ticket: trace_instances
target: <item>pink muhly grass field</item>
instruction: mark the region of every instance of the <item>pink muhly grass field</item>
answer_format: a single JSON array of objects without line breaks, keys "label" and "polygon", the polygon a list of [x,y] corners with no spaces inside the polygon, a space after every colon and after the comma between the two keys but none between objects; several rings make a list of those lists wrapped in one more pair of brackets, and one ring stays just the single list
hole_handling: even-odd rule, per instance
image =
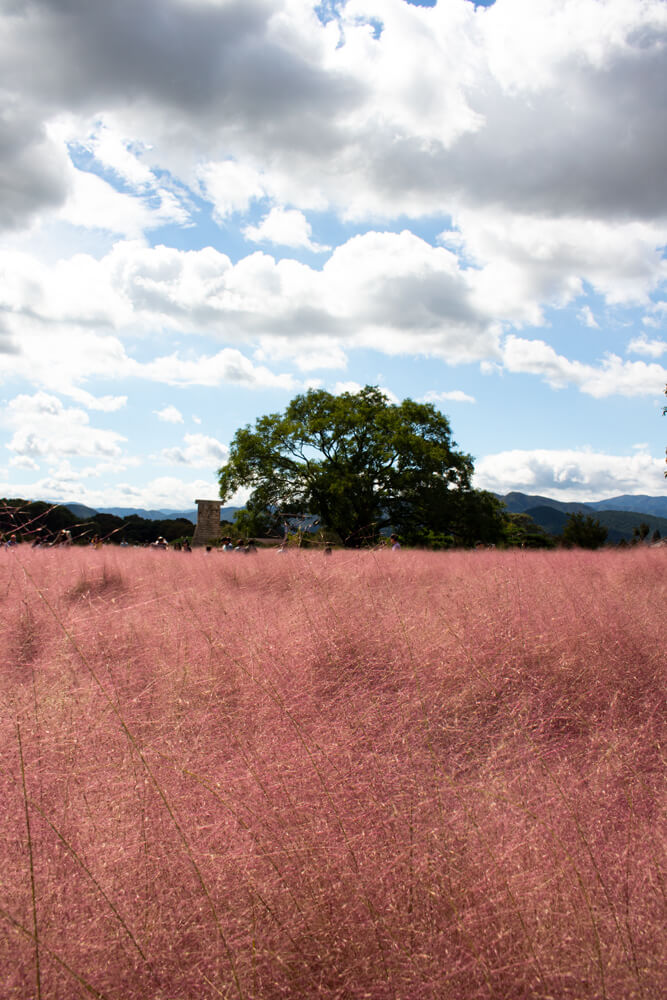
[{"label": "pink muhly grass field", "polygon": [[321,553],[190,554],[112,548],[0,551],[3,836],[0,845],[0,995],[4,998],[108,997],[116,1000],[310,997],[433,1000],[541,998],[656,1000],[664,986],[663,777],[665,635],[667,631],[666,551],[640,548],[627,552]]}]

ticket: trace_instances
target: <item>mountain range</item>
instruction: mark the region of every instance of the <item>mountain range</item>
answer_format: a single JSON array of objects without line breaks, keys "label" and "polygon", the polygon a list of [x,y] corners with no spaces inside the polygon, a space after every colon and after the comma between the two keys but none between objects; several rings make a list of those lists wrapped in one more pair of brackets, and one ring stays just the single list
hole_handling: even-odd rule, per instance
[{"label": "mountain range", "polygon": [[505,504],[510,512],[527,514],[549,534],[560,535],[570,513],[581,513],[592,516],[600,522],[608,531],[607,541],[613,543],[630,539],[642,522],[648,525],[651,536],[657,530],[662,537],[667,537],[667,496],[656,497],[644,495],[623,495],[598,501],[586,502],[564,502],[537,495],[529,495],[518,492],[512,492],[504,496],[497,495]]},{"label": "mountain range", "polygon": [[663,518],[667,517],[667,496],[629,495],[622,495],[598,501],[560,501],[538,495],[530,495],[519,492],[511,492],[503,496],[496,494],[506,505],[511,512],[524,513],[530,508],[548,506],[567,513],[576,512],[592,513],[596,511],[611,510],[645,514]]},{"label": "mountain range", "polygon": [[[196,525],[197,519],[197,510],[149,509],[115,507],[94,509],[82,504],[74,503],[69,503],[64,505],[77,517],[84,519],[91,518],[97,513],[108,514],[123,518],[131,516],[138,516],[146,520],[164,520],[187,519]],[[221,509],[221,520],[231,521],[235,512],[240,508],[237,507],[227,507]]]}]

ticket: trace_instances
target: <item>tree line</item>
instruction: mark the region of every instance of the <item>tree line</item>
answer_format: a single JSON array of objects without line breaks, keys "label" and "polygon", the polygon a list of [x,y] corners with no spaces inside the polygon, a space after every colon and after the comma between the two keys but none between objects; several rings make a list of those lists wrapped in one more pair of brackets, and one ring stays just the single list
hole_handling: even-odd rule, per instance
[{"label": "tree line", "polygon": [[37,501],[29,501],[19,498],[5,498],[0,500],[0,533],[7,538],[16,535],[18,541],[43,545],[59,544],[68,532],[73,544],[90,544],[94,539],[117,544],[125,542],[131,545],[143,545],[151,543],[161,535],[170,544],[185,537],[192,538],[194,527],[192,522],[186,518],[157,520],[146,519],[136,515],[121,517],[97,512],[93,517],[82,520],[64,505]]}]

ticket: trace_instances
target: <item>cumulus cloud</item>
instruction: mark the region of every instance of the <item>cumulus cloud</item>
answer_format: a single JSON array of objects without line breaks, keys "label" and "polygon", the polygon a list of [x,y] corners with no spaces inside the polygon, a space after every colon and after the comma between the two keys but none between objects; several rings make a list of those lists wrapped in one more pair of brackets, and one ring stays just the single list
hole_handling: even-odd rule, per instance
[{"label": "cumulus cloud", "polygon": [[479,207],[461,210],[457,215],[463,250],[478,265],[472,277],[476,304],[493,312],[496,317],[517,324],[543,324],[545,307],[562,308],[578,299],[587,283],[611,305],[650,305],[650,296],[667,279],[667,266],[661,248],[667,236],[665,223],[639,221],[599,220],[574,216],[554,218],[543,212],[530,215],[506,206],[486,209]]},{"label": "cumulus cloud", "polygon": [[[79,475],[62,467],[62,475],[48,475],[38,480],[29,482],[16,478],[9,481],[3,488],[7,495],[22,497],[39,497],[63,503],[79,502],[96,509],[113,506],[148,510],[157,509],[193,510],[195,498],[219,498],[219,488],[213,477],[193,479],[171,476],[157,477],[139,486],[123,481],[102,481],[91,484],[84,475]],[[239,497],[237,502],[244,503],[246,497]]]},{"label": "cumulus cloud", "polygon": [[145,231],[156,228],[169,220],[169,214],[149,207],[140,199],[132,195],[117,191],[113,186],[95,174],[73,168],[70,174],[70,184],[67,196],[57,215],[61,220],[80,227],[104,230],[130,238],[140,238]]},{"label": "cumulus cloud", "polygon": [[[336,382],[332,391],[334,395],[341,395],[345,393],[356,394],[360,392],[364,387],[359,383],[352,380],[340,381]],[[399,404],[401,399],[390,389],[385,386],[379,385],[377,387],[391,404]]]},{"label": "cumulus cloud", "polygon": [[202,194],[212,202],[217,219],[223,221],[234,212],[246,213],[252,202],[262,199],[266,193],[259,170],[249,165],[229,160],[216,163],[212,162],[203,164],[197,169]]},{"label": "cumulus cloud", "polygon": [[99,120],[87,139],[80,140],[81,146],[92,154],[97,161],[112,172],[135,191],[144,191],[156,188],[156,178],[154,173],[142,158],[142,154],[148,151],[143,143],[134,143],[117,132],[108,118]]},{"label": "cumulus cloud", "polygon": [[[195,252],[163,247],[150,248],[139,242],[120,242],[100,260],[82,254],[51,267],[35,265],[28,254],[0,253],[5,278],[0,297],[6,311],[5,329],[21,343],[21,353],[5,357],[5,369],[38,379],[47,386],[81,394],[81,380],[93,376],[146,378],[171,384],[217,385],[224,381],[292,389],[298,384],[290,374],[276,374],[263,365],[253,365],[238,349],[229,347],[197,358],[173,353],[140,363],[128,355],[117,331],[199,333],[252,346],[258,359],[288,359],[302,371],[346,365],[346,351],[365,347],[387,354],[419,354],[438,358],[450,364],[500,362],[510,371],[538,374],[554,386],[572,383],[593,396],[651,393],[665,380],[665,368],[643,362],[623,362],[613,354],[595,366],[564,358],[545,342],[510,335],[503,341],[498,315],[542,323],[540,295],[556,294],[557,285],[530,290],[531,270],[517,268],[509,281],[506,263],[467,268],[450,249],[432,246],[408,231],[397,233],[368,232],[339,246],[319,271],[293,260],[281,260],[256,252],[235,263],[211,247]],[[123,397],[103,397],[95,403],[78,396],[83,404],[110,409],[123,405]],[[657,341],[637,339],[632,349],[657,357]],[[60,338],[44,335],[59,323]],[[520,303],[517,288],[523,283],[527,295]]]},{"label": "cumulus cloud", "polygon": [[628,342],[628,353],[632,353],[644,355],[655,358],[661,357],[667,350],[667,342],[663,340],[656,340],[658,339],[649,340],[644,334]]},{"label": "cumulus cloud", "polygon": [[294,209],[287,209],[280,207],[273,207],[267,216],[256,226],[246,226],[243,231],[245,238],[256,243],[264,242],[296,248],[301,248],[320,253],[328,251],[330,247],[318,244],[312,241],[312,228],[305,216],[301,211]]},{"label": "cumulus cloud", "polygon": [[9,463],[12,468],[20,468],[33,471],[38,470],[40,466],[35,460],[28,455],[16,455],[11,458]]},{"label": "cumulus cloud", "polygon": [[201,434],[185,434],[183,445],[161,450],[161,458],[170,463],[200,468],[216,468],[227,461],[229,454],[228,447],[212,437]]},{"label": "cumulus cloud", "polygon": [[[28,255],[3,255],[6,283],[0,295],[12,313],[14,324],[65,323],[84,328],[85,339],[95,346],[106,374],[128,370],[124,349],[118,339],[89,329],[93,323],[110,330],[151,330],[157,328],[194,333],[206,332],[225,340],[259,343],[264,351],[285,356],[287,346],[305,369],[312,366],[319,353],[327,367],[344,363],[344,347],[369,347],[391,354],[420,353],[456,363],[499,357],[499,330],[487,306],[476,304],[475,273],[461,267],[454,253],[442,247],[433,247],[406,230],[400,234],[372,232],[352,238],[337,248],[321,270],[256,252],[233,264],[228,256],[209,247],[199,251],[183,251],[163,246],[150,248],[137,241],[120,242],[100,260],[81,254],[52,268],[35,264]],[[88,367],[94,360],[84,353]]]},{"label": "cumulus cloud", "polygon": [[249,388],[257,389],[271,387],[292,390],[297,384],[290,375],[276,375],[264,366],[256,366],[238,350],[227,348],[212,356],[201,356],[194,360],[181,358],[177,353],[157,358],[150,362],[135,366],[134,373],[156,381],[172,385],[189,385],[216,386],[224,382],[237,383]]},{"label": "cumulus cloud", "polygon": [[431,390],[423,396],[423,401],[435,404],[449,401],[465,403],[475,403],[476,401],[474,397],[460,390],[442,391]]},{"label": "cumulus cloud", "polygon": [[589,305],[583,306],[578,315],[580,322],[587,327],[595,329],[599,329],[599,325]]},{"label": "cumulus cloud", "polygon": [[[192,161],[209,166],[201,179],[223,217],[268,192],[278,202],[305,209],[316,200],[356,215],[443,212],[455,201],[491,206],[502,201],[516,210],[540,213],[546,202],[559,217],[647,217],[664,211],[666,109],[658,97],[665,71],[667,16],[662,0],[628,4],[623,0],[511,0],[485,9],[457,0],[422,9],[398,0],[351,0],[336,6],[337,17],[325,24],[307,0],[229,0],[222,4],[145,0],[138,9],[130,0],[76,0],[63,6],[36,0],[24,11],[5,11],[0,56],[6,92],[21,103],[21,130],[14,122],[8,144],[34,172],[14,215],[63,198],[61,171],[49,166],[50,156],[36,156],[45,123],[65,111],[87,116],[107,110],[124,136],[140,136],[150,144],[151,160],[192,181]],[[217,164],[240,164],[251,180],[227,184],[224,172],[216,193],[213,175]],[[116,152],[106,158],[124,170],[129,163]],[[11,214],[11,188],[1,202]]]},{"label": "cumulus cloud", "polygon": [[537,450],[511,450],[485,456],[476,462],[474,480],[475,486],[502,494],[515,490],[521,492],[565,500],[596,500],[623,494],[658,494],[664,490],[664,457],[656,458],[643,449],[629,455],[611,455],[585,450]]},{"label": "cumulus cloud", "polygon": [[173,405],[169,404],[162,409],[153,411],[159,420],[170,423],[183,423],[183,417],[180,411]]},{"label": "cumulus cloud", "polygon": [[11,400],[7,406],[3,423],[15,431],[6,447],[17,456],[37,462],[52,461],[66,457],[91,457],[99,459],[118,458],[122,455],[125,438],[115,431],[91,427],[86,411],[72,407],[67,407],[56,397],[43,392],[38,392],[31,396],[20,395]]},{"label": "cumulus cloud", "polygon": [[19,94],[0,76],[4,98],[4,110],[0,118],[0,229],[17,229],[30,223],[41,210],[56,209],[66,198],[69,161],[63,147],[48,136],[39,108],[29,107],[28,115]]},{"label": "cumulus cloud", "polygon": [[542,340],[529,340],[511,335],[507,338],[503,351],[503,362],[506,369],[516,373],[529,373],[541,376],[552,388],[562,388],[569,384],[574,384],[583,392],[596,398],[602,398],[614,395],[628,396],[655,395],[667,381],[667,368],[644,362],[628,362],[615,355],[608,355],[598,366],[570,360],[560,355]]}]

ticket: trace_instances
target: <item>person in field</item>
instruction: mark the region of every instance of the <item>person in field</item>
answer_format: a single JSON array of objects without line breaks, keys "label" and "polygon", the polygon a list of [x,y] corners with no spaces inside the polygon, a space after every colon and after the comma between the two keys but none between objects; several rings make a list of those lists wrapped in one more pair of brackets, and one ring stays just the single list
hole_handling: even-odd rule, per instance
[{"label": "person in field", "polygon": [[401,545],[397,535],[393,533],[390,537],[390,543],[392,551],[398,551],[401,549]]}]

